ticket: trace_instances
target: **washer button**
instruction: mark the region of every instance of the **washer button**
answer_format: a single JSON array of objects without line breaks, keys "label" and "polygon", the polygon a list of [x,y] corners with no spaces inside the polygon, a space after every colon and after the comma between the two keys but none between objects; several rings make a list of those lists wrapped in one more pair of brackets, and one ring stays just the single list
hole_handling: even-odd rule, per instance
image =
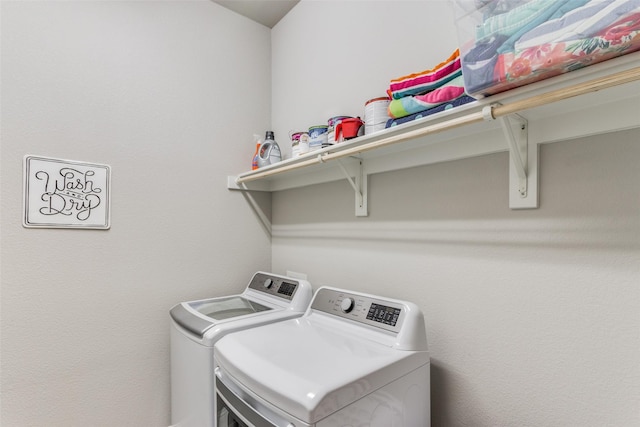
[{"label": "washer button", "polygon": [[342,300],[341,304],[341,308],[343,312],[348,313],[352,311],[354,307],[354,302],[352,298],[347,297]]}]

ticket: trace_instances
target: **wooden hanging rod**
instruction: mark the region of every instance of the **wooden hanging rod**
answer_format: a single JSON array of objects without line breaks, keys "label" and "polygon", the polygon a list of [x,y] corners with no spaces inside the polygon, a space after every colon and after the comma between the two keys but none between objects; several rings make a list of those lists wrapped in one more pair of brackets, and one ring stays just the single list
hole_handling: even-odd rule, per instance
[{"label": "wooden hanging rod", "polygon": [[511,114],[563,100],[593,92],[632,82],[640,79],[640,67],[637,67],[607,76],[595,79],[582,83],[534,96],[505,105],[501,105],[493,107],[493,114],[494,118]]}]

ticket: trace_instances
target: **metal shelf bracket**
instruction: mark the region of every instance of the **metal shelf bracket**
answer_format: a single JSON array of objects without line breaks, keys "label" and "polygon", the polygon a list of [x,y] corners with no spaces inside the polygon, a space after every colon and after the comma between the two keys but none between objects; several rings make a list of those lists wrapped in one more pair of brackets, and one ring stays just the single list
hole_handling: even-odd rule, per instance
[{"label": "metal shelf bracket", "polygon": [[[518,184],[517,189],[521,197],[526,197],[527,193],[527,156],[528,134],[528,123],[524,118],[516,114],[512,116],[505,116],[498,118],[508,143],[511,161],[518,177]],[[511,123],[513,122],[517,130],[515,133]]]},{"label": "metal shelf bracket", "polygon": [[368,216],[367,189],[367,176],[364,172],[363,159],[358,159],[358,166],[355,175],[355,182],[349,172],[340,159],[338,159],[337,163],[344,174],[347,180],[354,190],[355,192],[355,215],[361,217]]},{"label": "metal shelf bracket", "polygon": [[538,144],[529,144],[528,137],[529,124],[525,118],[515,113],[494,117],[493,108],[501,104],[492,104],[483,109],[484,120],[497,120],[500,124],[507,142],[510,156],[509,169],[509,205],[511,209],[529,209],[538,207]]}]

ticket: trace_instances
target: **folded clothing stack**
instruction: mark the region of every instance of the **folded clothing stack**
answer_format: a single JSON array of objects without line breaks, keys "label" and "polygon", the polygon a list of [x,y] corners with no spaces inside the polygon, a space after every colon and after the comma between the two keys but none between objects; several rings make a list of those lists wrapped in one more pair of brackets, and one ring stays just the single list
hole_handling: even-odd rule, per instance
[{"label": "folded clothing stack", "polygon": [[461,52],[466,91],[475,97],[487,96],[568,72],[622,55],[640,50],[640,0],[534,0],[514,2],[509,0],[509,6],[502,10],[492,9],[494,3],[485,1],[479,4],[476,12],[482,16],[482,22],[475,22],[472,43],[462,44],[469,50]]},{"label": "folded clothing stack", "polygon": [[427,110],[415,113],[399,118],[392,118],[388,119],[385,125],[385,128],[389,128],[395,126],[415,120],[425,117],[429,115],[452,109],[452,108],[460,106],[470,102],[476,101],[476,99],[465,94],[453,100],[441,104],[436,107],[431,108]]},{"label": "folded clothing stack", "polygon": [[465,91],[463,81],[459,50],[457,48],[450,57],[433,68],[391,80],[390,86],[387,92],[392,99],[388,108],[389,115],[393,120],[417,114],[464,97],[465,101],[470,102],[473,98],[465,97]]}]

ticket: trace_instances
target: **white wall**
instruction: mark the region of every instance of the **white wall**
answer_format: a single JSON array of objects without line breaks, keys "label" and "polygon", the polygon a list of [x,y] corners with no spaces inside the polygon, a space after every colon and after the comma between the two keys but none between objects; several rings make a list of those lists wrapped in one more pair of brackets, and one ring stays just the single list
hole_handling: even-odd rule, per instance
[{"label": "white wall", "polygon": [[328,118],[341,115],[364,117],[365,101],[386,95],[390,79],[428,68],[449,57],[458,46],[452,27],[452,10],[446,1],[350,1],[301,0],[272,31],[272,93],[272,123],[281,146],[290,155],[288,135],[290,131],[305,130],[314,125],[326,124]]},{"label": "white wall", "polygon": [[[273,269],[306,272],[315,287],[327,284],[415,301],[424,310],[432,359],[432,426],[640,426],[640,287],[640,201],[638,197],[640,133],[638,129],[541,146],[540,209],[514,212],[508,208],[508,155],[504,153],[375,175],[369,178],[369,217],[354,217],[354,193],[346,180],[275,193],[273,197]],[[273,122],[277,133],[322,122],[334,114],[356,114],[366,100],[384,93],[391,78],[429,68],[447,57],[456,46],[452,13],[445,1],[405,2],[325,2],[304,0],[273,29]]]},{"label": "white wall", "polygon": [[[169,308],[181,301],[240,292],[254,270],[270,268],[270,242],[241,195],[226,190],[226,176],[248,168],[254,151],[252,133],[265,131],[270,123],[270,30],[208,1],[123,1],[21,2],[1,1],[2,34],[1,233],[1,426],[165,426],[169,424]],[[111,165],[112,169],[112,228],[106,231],[26,229],[21,226],[22,192],[22,160],[25,153]],[[261,198],[268,212],[271,199]]]}]

